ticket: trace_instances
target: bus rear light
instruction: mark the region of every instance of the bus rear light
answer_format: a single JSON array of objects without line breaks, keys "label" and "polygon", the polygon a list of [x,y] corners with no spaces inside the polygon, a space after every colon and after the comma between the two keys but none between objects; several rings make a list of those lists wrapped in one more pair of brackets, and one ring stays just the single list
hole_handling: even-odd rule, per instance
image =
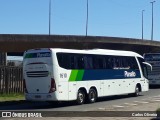
[{"label": "bus rear light", "polygon": [[26,83],[24,78],[23,82],[24,92],[27,93],[28,93],[28,91],[26,87]]},{"label": "bus rear light", "polygon": [[55,92],[56,90],[56,84],[54,79],[52,77],[51,80],[51,89],[50,87],[49,93]]}]

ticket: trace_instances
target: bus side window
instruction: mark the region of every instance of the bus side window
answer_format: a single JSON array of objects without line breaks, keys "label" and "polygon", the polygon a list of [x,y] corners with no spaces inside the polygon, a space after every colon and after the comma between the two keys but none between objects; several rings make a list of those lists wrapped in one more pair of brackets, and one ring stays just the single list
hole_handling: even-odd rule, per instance
[{"label": "bus side window", "polygon": [[93,69],[93,60],[92,56],[88,55],[86,56],[84,56],[84,63],[85,69]]},{"label": "bus side window", "polygon": [[99,69],[104,69],[105,67],[105,61],[103,56],[100,56],[99,55],[98,60]]},{"label": "bus side window", "polygon": [[100,55],[94,55],[93,58],[93,68],[96,69],[105,69],[105,57]]},{"label": "bus side window", "polygon": [[122,61],[120,56],[116,56],[118,57],[114,57],[116,58],[116,63],[115,61],[117,68],[122,68],[123,66],[122,65]]},{"label": "bus side window", "polygon": [[97,56],[98,55],[93,55],[93,67],[94,69],[98,69]]},{"label": "bus side window", "polygon": [[139,70],[137,62],[135,58],[136,57],[128,57],[128,61],[130,68],[130,69]]},{"label": "bus side window", "polygon": [[113,56],[112,59],[113,64],[113,68],[111,69],[118,69],[119,68],[119,64],[118,57],[117,56]]},{"label": "bus side window", "polygon": [[79,55],[74,55],[74,69],[78,69],[78,57],[77,56]]},{"label": "bus side window", "polygon": [[66,69],[70,66],[67,66],[68,64],[69,59],[68,58],[66,54],[64,53],[57,53],[57,57],[59,66]]},{"label": "bus side window", "polygon": [[[69,61],[70,65],[69,68],[71,69],[75,69],[75,64],[74,55],[69,54],[71,55],[69,57],[70,61],[70,63]],[[65,59],[64,58],[64,60],[65,60]]]},{"label": "bus side window", "polygon": [[128,59],[128,57],[127,56],[123,56],[122,58],[121,56],[121,67],[124,69],[131,69]]},{"label": "bus side window", "polygon": [[112,69],[113,67],[112,56],[106,56],[105,62],[106,64],[106,69]]},{"label": "bus side window", "polygon": [[77,57],[78,69],[84,69],[84,60],[83,56],[79,55]]},{"label": "bus side window", "polygon": [[70,58],[69,54],[63,53],[65,54],[61,54],[63,55],[63,60],[62,67],[66,69],[70,69],[71,65],[67,63],[70,63]]},{"label": "bus side window", "polygon": [[75,69],[75,58],[74,54],[66,53],[57,53],[57,57],[59,66],[66,69]]}]

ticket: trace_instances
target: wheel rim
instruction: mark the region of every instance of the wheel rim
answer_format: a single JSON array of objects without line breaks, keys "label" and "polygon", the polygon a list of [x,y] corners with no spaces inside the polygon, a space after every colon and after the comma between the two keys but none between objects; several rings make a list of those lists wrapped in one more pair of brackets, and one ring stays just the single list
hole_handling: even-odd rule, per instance
[{"label": "wheel rim", "polygon": [[95,96],[96,96],[94,92],[92,91],[91,90],[90,97],[91,101],[95,101]]},{"label": "wheel rim", "polygon": [[136,94],[138,97],[139,93],[139,89],[140,88],[136,87]]},{"label": "wheel rim", "polygon": [[83,93],[79,93],[78,96],[80,104],[81,102],[82,104],[84,100],[84,96]]}]

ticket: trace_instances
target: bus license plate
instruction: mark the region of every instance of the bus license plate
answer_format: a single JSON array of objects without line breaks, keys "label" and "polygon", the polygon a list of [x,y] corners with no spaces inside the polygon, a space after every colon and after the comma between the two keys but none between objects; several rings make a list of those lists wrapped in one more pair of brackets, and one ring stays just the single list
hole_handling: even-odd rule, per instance
[{"label": "bus license plate", "polygon": [[35,98],[41,98],[41,96],[39,95],[35,95]]}]

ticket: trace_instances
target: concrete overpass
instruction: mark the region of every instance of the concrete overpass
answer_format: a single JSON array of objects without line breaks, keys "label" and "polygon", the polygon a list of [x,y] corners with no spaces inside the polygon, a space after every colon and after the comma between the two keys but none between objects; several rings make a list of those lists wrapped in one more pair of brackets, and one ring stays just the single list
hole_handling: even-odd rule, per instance
[{"label": "concrete overpass", "polygon": [[52,36],[46,35],[33,35],[13,34],[1,34],[0,37],[0,52],[4,52],[13,53],[15,54],[20,53],[22,54],[25,50],[35,48],[59,48],[86,49],[98,48],[107,49],[124,50],[128,50],[137,52],[141,54],[148,52],[160,52],[160,42],[156,41],[145,40],[137,39],[125,38],[111,37],[91,36],[82,36],[62,35],[50,35]]}]

